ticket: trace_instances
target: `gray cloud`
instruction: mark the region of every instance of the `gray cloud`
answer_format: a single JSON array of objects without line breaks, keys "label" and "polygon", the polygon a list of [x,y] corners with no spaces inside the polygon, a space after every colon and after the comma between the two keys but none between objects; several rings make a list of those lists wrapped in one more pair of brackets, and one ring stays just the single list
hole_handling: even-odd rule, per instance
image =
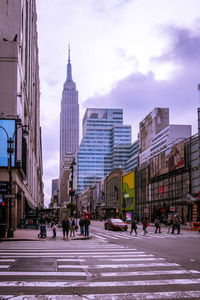
[{"label": "gray cloud", "polygon": [[136,73],[116,83],[115,87],[107,95],[90,98],[85,101],[84,107],[112,107],[117,108],[119,107],[124,109],[124,124],[132,124],[135,138],[138,132],[138,123],[155,107],[170,107],[170,124],[192,124],[194,134],[197,130],[197,108],[198,104],[197,85],[200,81],[200,35],[195,35],[191,31],[184,29],[170,27],[164,30],[164,34],[168,34],[171,39],[171,47],[162,56],[152,58],[152,62],[165,63],[173,63],[177,68],[172,77],[166,80],[156,80],[153,72],[149,72],[148,74]]}]

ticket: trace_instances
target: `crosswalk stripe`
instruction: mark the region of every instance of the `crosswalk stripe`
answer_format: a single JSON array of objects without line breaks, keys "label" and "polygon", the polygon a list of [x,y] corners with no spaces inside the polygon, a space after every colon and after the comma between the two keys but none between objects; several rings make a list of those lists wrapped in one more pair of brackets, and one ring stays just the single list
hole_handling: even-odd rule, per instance
[{"label": "crosswalk stripe", "polygon": [[148,258],[144,257],[145,258],[123,258],[125,259],[121,258],[107,258],[101,259],[99,260],[103,260],[118,261],[146,261],[161,260],[166,260],[162,258],[154,258],[156,257],[152,258]]},{"label": "crosswalk stripe", "polygon": [[[67,300],[89,299],[98,300],[102,299],[107,300],[119,300],[158,299],[182,299],[186,298],[195,299],[200,297],[200,291],[193,291],[193,287],[197,290],[200,283],[200,271],[182,269],[179,264],[168,262],[163,258],[157,257],[144,251],[139,251],[135,248],[117,247],[119,246],[99,248],[97,243],[97,248],[79,250],[79,248],[54,250],[50,249],[14,249],[0,250],[0,270],[0,288],[5,294],[8,293],[7,286],[12,292],[16,290],[16,295],[0,295],[1,300],[11,298],[14,300],[30,299],[35,299],[58,300],[69,299]],[[57,267],[56,271],[24,271],[9,271],[3,270],[9,267],[9,263],[15,262],[14,258],[23,257],[56,257]],[[46,290],[47,295],[34,295],[39,288]],[[158,287],[153,290],[162,290],[162,292],[149,292],[153,287]],[[71,288],[77,289],[77,294],[73,295]],[[114,233],[112,237],[116,238],[121,236]],[[129,235],[122,234],[126,239],[130,239]],[[58,295],[50,295],[58,290]],[[24,294],[20,295],[20,286]],[[62,289],[66,289],[63,296]],[[93,294],[94,290],[100,294]],[[25,295],[26,291],[32,295]],[[137,292],[132,294],[133,289]],[[123,293],[128,290],[130,293]],[[99,238],[105,238],[99,235]],[[149,236],[150,239],[155,236]],[[116,293],[112,293],[113,289]]]},{"label": "crosswalk stripe", "polygon": [[[0,277],[9,276],[21,276],[30,277],[34,276],[51,277],[55,277],[72,276],[85,277],[88,275],[84,272],[20,272],[16,271],[18,272],[2,272],[0,273]],[[4,286],[5,281],[1,281],[3,282],[0,282],[0,287],[3,286]],[[15,281],[8,281],[9,284],[11,284]],[[52,282],[51,282],[52,284],[54,283]],[[39,281],[38,284],[40,283]]]},{"label": "crosswalk stripe", "polygon": [[[143,264],[117,264],[113,265],[111,264],[107,264],[95,265],[94,268],[113,268],[111,269],[116,268],[141,268],[158,267],[175,267],[179,266],[179,264],[171,263],[166,263],[168,262],[162,263],[147,263],[147,262]],[[93,268],[93,266],[90,266],[90,268]]]},{"label": "crosswalk stripe", "polygon": [[106,240],[106,238],[104,238],[95,234],[92,235],[103,240]]},{"label": "crosswalk stripe", "polygon": [[[144,254],[145,253],[143,252],[133,252],[131,255],[131,251],[129,254],[122,254],[124,253],[118,254],[113,254],[112,257],[133,257],[134,254],[134,257],[140,257],[151,256],[155,256],[151,254]],[[110,257],[110,255],[104,254],[102,255],[81,255],[77,257],[81,258],[83,257],[86,258],[103,258]],[[66,259],[57,259],[57,261],[66,261]],[[72,256],[70,255],[70,257],[76,257],[72,255]],[[143,254],[139,254],[142,253],[143,253]]]},{"label": "crosswalk stripe", "polygon": [[[146,280],[124,281],[110,281],[96,282],[92,282],[74,281],[55,281],[51,282],[47,281],[4,281],[0,282],[0,287],[9,286],[15,286],[22,287],[20,286],[33,287],[84,287],[113,287],[118,286],[122,287],[141,286],[145,285],[150,286],[171,285],[188,285],[199,284],[200,282],[200,278],[196,278],[192,279],[174,279],[152,280]],[[36,272],[34,273],[38,273],[40,272]],[[85,276],[85,273],[81,273],[84,274]],[[74,272],[77,273],[79,272]]]},{"label": "crosswalk stripe", "polygon": [[115,237],[114,237],[110,235],[110,236],[105,234],[99,233],[98,234],[106,237],[108,238],[117,239],[119,238]]},{"label": "crosswalk stripe", "polygon": [[[200,295],[200,291],[189,291],[167,292],[162,292],[140,293],[126,293],[104,294],[81,294],[81,299],[94,300],[104,299],[105,300],[136,300],[141,299],[145,300],[164,299],[181,299],[181,300],[186,298],[191,299],[195,299],[195,298],[199,299]],[[62,294],[56,295],[45,295],[43,294],[41,299],[50,300],[62,300],[67,298],[67,300],[80,300],[80,296],[68,294],[60,295]],[[39,299],[41,298],[35,298],[39,296],[37,295],[26,295],[24,294],[23,296],[5,295],[2,299],[22,300],[27,299],[32,300]]]},{"label": "crosswalk stripe", "polygon": [[[108,277],[129,276],[141,276],[158,275],[166,275],[183,274],[193,274],[193,272],[192,270],[186,271],[188,270],[161,270],[157,271],[145,271],[127,272],[111,272],[101,273],[101,276],[104,277]],[[200,273],[199,271],[198,273]]]}]

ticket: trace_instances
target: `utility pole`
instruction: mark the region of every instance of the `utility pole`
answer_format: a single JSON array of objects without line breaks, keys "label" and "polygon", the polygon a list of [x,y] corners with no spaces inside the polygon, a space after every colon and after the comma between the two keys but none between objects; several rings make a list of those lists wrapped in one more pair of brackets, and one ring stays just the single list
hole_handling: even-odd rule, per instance
[{"label": "utility pole", "polygon": [[74,172],[74,165],[76,165],[75,159],[73,159],[73,160],[70,167],[71,171],[71,187],[70,191],[71,201],[71,216],[73,216],[73,209],[72,205],[73,201],[73,197],[75,193],[73,187]]}]

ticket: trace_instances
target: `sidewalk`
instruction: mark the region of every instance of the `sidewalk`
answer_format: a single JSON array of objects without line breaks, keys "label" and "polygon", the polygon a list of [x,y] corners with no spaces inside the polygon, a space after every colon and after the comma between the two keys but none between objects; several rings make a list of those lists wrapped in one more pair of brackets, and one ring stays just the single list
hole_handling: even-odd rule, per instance
[{"label": "sidewalk", "polygon": [[[15,231],[14,232],[14,236],[13,238],[9,238],[5,237],[6,238],[0,238],[0,242],[5,241],[40,241],[51,240],[55,239],[51,236],[53,236],[52,231],[50,228],[47,228],[47,238],[38,238],[39,229],[18,229]],[[81,240],[90,239],[91,237],[92,236],[86,237],[80,234],[79,230],[78,232],[75,233],[75,237],[70,237],[69,235],[69,240]],[[57,229],[56,238],[57,240],[62,240],[63,238],[62,229],[60,228]]]}]

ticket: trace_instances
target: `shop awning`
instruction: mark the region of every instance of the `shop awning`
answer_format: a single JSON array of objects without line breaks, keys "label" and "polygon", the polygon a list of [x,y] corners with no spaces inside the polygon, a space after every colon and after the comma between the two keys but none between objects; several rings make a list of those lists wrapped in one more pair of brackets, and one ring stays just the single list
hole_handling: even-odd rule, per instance
[{"label": "shop awning", "polygon": [[33,210],[36,210],[36,204],[31,201],[30,199],[26,198],[25,198],[29,207]]}]

